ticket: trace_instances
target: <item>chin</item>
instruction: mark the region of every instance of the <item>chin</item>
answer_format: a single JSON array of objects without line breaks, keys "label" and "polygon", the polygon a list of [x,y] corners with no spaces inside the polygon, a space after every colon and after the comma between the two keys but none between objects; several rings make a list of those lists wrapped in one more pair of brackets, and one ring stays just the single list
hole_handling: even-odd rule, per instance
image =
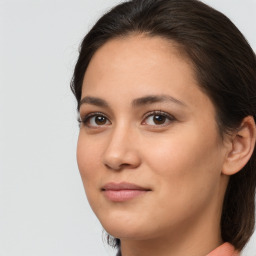
[{"label": "chin", "polygon": [[104,220],[100,220],[101,223],[104,229],[112,236],[118,238],[127,238],[140,236],[141,228],[138,227],[138,223],[134,223],[130,218],[127,222],[127,218],[122,218],[106,219],[104,217]]},{"label": "chin", "polygon": [[119,227],[115,228],[111,227],[113,228],[107,229],[105,229],[107,233],[116,238],[123,240],[123,239],[128,240],[146,240],[154,237],[151,236],[151,235],[144,231],[135,229],[127,229],[127,227],[122,229],[122,231]]},{"label": "chin", "polygon": [[100,220],[101,223],[106,232],[112,236],[116,238],[122,239],[141,240],[153,238],[156,233],[158,233],[151,225],[150,229],[148,224],[147,226],[146,223],[141,222],[141,218],[136,218],[136,220],[127,217],[125,218],[118,218],[120,219],[115,218],[111,220],[109,219]]}]

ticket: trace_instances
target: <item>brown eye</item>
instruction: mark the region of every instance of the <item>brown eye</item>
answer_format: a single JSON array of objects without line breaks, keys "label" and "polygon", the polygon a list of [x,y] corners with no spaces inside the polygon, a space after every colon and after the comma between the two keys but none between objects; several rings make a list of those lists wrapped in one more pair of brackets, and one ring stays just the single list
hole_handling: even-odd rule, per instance
[{"label": "brown eye", "polygon": [[155,111],[153,112],[147,116],[143,122],[144,125],[157,126],[164,126],[169,124],[175,120],[175,118],[169,114],[161,111]]},{"label": "brown eye", "polygon": [[95,123],[98,125],[105,125],[107,122],[107,118],[103,116],[95,116]]},{"label": "brown eye", "polygon": [[166,119],[166,117],[162,115],[154,115],[153,120],[154,123],[158,125],[161,125],[165,123]]},{"label": "brown eye", "polygon": [[101,126],[105,126],[111,124],[109,120],[106,116],[99,114],[92,114],[94,115],[90,115],[85,118],[84,121],[82,121],[84,125],[90,128],[90,127],[93,128],[97,128]]}]

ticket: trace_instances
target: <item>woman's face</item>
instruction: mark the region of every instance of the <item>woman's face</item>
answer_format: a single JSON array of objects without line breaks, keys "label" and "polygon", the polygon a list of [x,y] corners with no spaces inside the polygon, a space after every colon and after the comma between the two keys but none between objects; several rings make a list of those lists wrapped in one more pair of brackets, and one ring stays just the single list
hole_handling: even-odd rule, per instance
[{"label": "woman's face", "polygon": [[159,237],[180,230],[186,230],[195,223],[203,227],[208,221],[213,226],[219,221],[223,197],[227,182],[221,173],[226,151],[225,147],[219,135],[215,119],[215,108],[208,96],[200,90],[190,63],[186,58],[182,56],[172,43],[159,37],[132,36],[122,39],[115,39],[106,43],[94,55],[85,74],[83,83],[80,113],[82,122],[78,141],[77,154],[78,165],[89,202],[93,210],[106,230],[115,237],[126,239],[141,239]]}]

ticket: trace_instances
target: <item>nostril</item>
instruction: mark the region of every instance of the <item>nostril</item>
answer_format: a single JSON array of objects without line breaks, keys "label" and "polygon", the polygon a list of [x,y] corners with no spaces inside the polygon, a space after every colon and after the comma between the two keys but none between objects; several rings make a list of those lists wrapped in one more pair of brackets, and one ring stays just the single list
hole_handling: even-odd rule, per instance
[{"label": "nostril", "polygon": [[120,167],[127,167],[131,165],[129,164],[124,163],[123,165],[122,163]]},{"label": "nostril", "polygon": [[113,164],[107,163],[104,165],[109,169],[116,170],[118,170],[116,171],[121,170],[125,168],[129,168],[130,164],[125,163],[121,164],[116,164],[116,165],[112,163]]}]

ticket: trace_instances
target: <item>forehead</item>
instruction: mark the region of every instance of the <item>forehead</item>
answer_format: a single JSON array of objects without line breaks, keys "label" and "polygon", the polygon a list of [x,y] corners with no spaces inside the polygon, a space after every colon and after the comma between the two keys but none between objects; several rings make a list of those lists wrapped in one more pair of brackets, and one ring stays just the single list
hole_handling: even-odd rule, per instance
[{"label": "forehead", "polygon": [[148,95],[159,94],[168,94],[183,101],[187,101],[188,105],[202,103],[199,99],[209,101],[208,97],[200,90],[191,62],[181,52],[177,44],[171,41],[158,37],[150,37],[143,35],[134,35],[129,37],[113,39],[109,41],[96,51],[90,62],[84,77],[82,93],[82,98],[88,96],[104,97],[108,100],[112,100],[118,96],[123,99],[130,98],[130,100]]},{"label": "forehead", "polygon": [[171,62],[175,64],[179,63],[178,67],[187,66],[187,70],[193,78],[194,74],[192,70],[192,64],[189,59],[182,54],[181,47],[176,42],[156,36],[151,36],[151,37],[141,34],[137,35],[132,35],[125,37],[116,38],[108,41],[101,47],[96,52],[93,56],[86,71],[87,74],[92,69],[98,68],[98,72],[106,72],[108,69],[112,71],[111,74],[113,77],[113,70],[121,71],[123,67],[125,71],[129,71],[128,68],[133,68],[133,72],[136,68],[140,74],[144,71],[148,71],[149,68],[156,68],[158,67],[163,70],[165,68],[174,68],[170,66]]}]

